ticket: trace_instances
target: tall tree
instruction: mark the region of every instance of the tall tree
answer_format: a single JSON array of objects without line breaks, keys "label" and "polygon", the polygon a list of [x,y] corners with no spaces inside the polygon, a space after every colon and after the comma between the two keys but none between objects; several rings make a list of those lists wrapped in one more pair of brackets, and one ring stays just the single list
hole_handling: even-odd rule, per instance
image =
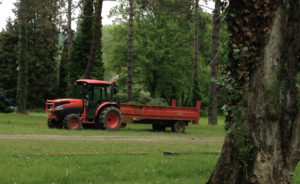
[{"label": "tall tree", "polygon": [[193,71],[192,94],[192,103],[196,105],[196,101],[201,99],[199,81],[198,74],[199,66],[198,68],[199,62],[199,23],[199,0],[196,0],[194,4],[194,64]]},{"label": "tall tree", "polygon": [[28,43],[27,39],[28,35],[28,27],[27,23],[28,19],[28,5],[29,1],[27,0],[20,0],[19,5],[18,13],[19,25],[19,41],[18,64],[19,64],[18,69],[17,93],[17,112],[22,113],[26,113],[27,98],[28,76],[28,59],[27,55],[28,49]]},{"label": "tall tree", "polygon": [[94,5],[94,0],[85,0],[83,4],[83,7],[79,22],[79,24],[75,37],[73,41],[71,53],[71,58],[68,64],[69,64],[69,81],[72,85],[74,81],[83,76],[89,57],[91,47],[93,32],[92,27],[93,29],[93,21],[92,17],[94,16],[93,11],[94,13],[93,3]]},{"label": "tall tree", "polygon": [[59,62],[57,58],[58,54],[58,49],[57,45],[59,32],[57,27],[59,6],[58,5],[58,0],[46,0],[42,1],[30,1],[30,7],[28,13],[28,19],[30,20],[28,23],[28,33],[27,38],[30,44],[28,48],[28,56],[30,56],[29,64],[28,66],[29,70],[28,81],[29,79],[28,98],[28,105],[31,107],[37,107],[42,108],[44,103],[47,98],[53,98],[56,92],[55,88],[57,87],[57,66]]},{"label": "tall tree", "polygon": [[[74,38],[72,46],[71,55],[71,59],[68,64],[69,64],[69,69],[68,80],[72,85],[75,80],[84,76],[86,67],[90,57],[93,40],[93,33],[95,21],[94,5],[98,5],[98,3],[94,3],[94,0],[85,0],[83,3],[83,8],[78,22],[77,31]],[[96,54],[96,59],[94,62],[94,66],[91,71],[91,78],[103,79],[103,69],[101,57],[102,57],[101,47],[101,43],[98,39]],[[99,39],[101,36],[101,30],[99,27]],[[72,92],[72,86],[70,86],[69,92]]]},{"label": "tall tree", "polygon": [[194,78],[198,78],[198,56],[199,50],[198,41],[199,19],[198,20],[199,14],[199,10],[198,12],[199,4],[199,0],[196,0],[195,3],[194,8],[195,6],[194,15]]},{"label": "tall tree", "polygon": [[132,54],[133,40],[133,18],[134,14],[133,5],[133,0],[129,0],[129,28],[128,45],[128,56],[127,60],[128,74],[128,101],[131,101],[132,97],[132,89],[133,81],[132,82],[133,75],[132,77],[133,73],[132,63],[133,58]]},{"label": "tall tree", "polygon": [[219,33],[221,24],[220,17],[220,2],[217,0],[215,2],[215,6],[213,18],[213,27],[212,46],[212,53],[210,67],[211,65],[211,75],[210,94],[210,99],[209,118],[209,122],[207,122],[211,125],[216,125],[217,123],[217,87],[216,82],[218,75],[217,67],[218,63],[219,49]]},{"label": "tall tree", "polygon": [[90,52],[89,60],[85,71],[84,78],[91,78],[91,71],[94,64],[94,61],[96,56],[96,52],[98,47],[98,43],[101,42],[100,34],[101,22],[101,16],[103,0],[98,0],[97,2],[96,17],[96,21],[94,24],[94,30],[93,35],[92,44]]},{"label": "tall tree", "polygon": [[299,90],[300,27],[300,1],[291,0],[259,1],[240,1],[230,0],[228,10],[228,21],[231,50],[231,58],[226,70],[227,75],[224,88],[227,99],[228,114],[226,121],[227,132],[221,154],[213,173],[207,183],[291,183],[296,166],[300,159],[300,137]]},{"label": "tall tree", "polygon": [[15,99],[16,97],[17,81],[18,75],[16,75],[17,69],[17,63],[18,55],[15,54],[18,52],[18,34],[15,28],[16,28],[11,21],[12,20],[8,20],[7,24],[6,29],[5,31],[0,32],[0,74],[1,72],[0,79],[0,90],[2,89],[9,97]]},{"label": "tall tree", "polygon": [[68,54],[68,58],[69,60],[71,55],[72,41],[72,0],[68,0],[67,7],[68,7],[67,12],[67,32],[68,36],[67,41]]}]

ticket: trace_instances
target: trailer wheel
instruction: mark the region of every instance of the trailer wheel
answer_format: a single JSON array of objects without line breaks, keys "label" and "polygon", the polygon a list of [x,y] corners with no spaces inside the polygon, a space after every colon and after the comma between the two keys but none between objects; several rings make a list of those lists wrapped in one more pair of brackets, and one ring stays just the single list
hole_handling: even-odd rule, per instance
[{"label": "trailer wheel", "polygon": [[103,128],[107,130],[114,131],[118,130],[120,128],[121,124],[121,114],[118,108],[112,106],[104,109],[99,116],[99,121],[100,125],[103,125]]},{"label": "trailer wheel", "polygon": [[182,133],[185,132],[185,122],[183,121],[177,121],[172,125],[171,129],[172,127],[172,132],[178,132]]},{"label": "trailer wheel", "polygon": [[56,128],[56,124],[54,119],[50,119],[49,117],[47,124],[48,124],[48,128]]},{"label": "trailer wheel", "polygon": [[83,127],[82,126],[81,120],[79,116],[75,114],[70,114],[66,116],[64,120],[64,127],[65,127],[70,130],[79,130]]}]

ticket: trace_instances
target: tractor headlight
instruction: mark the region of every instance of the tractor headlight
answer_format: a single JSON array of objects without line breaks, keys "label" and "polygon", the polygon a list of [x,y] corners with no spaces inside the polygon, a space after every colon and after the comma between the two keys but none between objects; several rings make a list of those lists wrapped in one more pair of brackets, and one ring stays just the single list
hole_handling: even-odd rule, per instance
[{"label": "tractor headlight", "polygon": [[60,106],[55,107],[55,111],[59,111],[64,109],[62,105],[58,105]]}]

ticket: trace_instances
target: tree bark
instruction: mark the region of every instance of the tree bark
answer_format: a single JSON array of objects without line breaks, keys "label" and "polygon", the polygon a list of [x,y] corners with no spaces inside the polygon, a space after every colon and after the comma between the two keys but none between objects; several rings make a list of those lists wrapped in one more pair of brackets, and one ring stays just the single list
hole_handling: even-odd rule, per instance
[{"label": "tree bark", "polygon": [[[245,50],[244,56],[230,62],[231,71],[237,71],[233,75],[235,80],[235,84],[245,84],[242,95],[233,102],[233,110],[239,103],[241,108],[245,109],[245,115],[236,113],[235,115],[232,109],[227,119],[228,132],[226,136],[220,157],[214,170],[210,178],[207,183],[224,183],[291,184],[295,169],[300,158],[300,115],[297,105],[299,97],[299,90],[296,84],[297,75],[300,70],[299,66],[300,48],[300,10],[300,2],[292,0],[280,1],[265,1],[247,2],[243,3],[234,1],[230,1],[229,9],[238,15],[234,19],[233,27],[228,29],[232,31],[231,44],[242,43],[246,45],[253,39],[251,44],[248,45],[248,51]],[[243,137],[235,130],[244,120],[246,127]],[[250,15],[241,14],[236,12],[240,12],[246,7],[253,10]],[[247,29],[246,24],[239,22],[245,20],[252,29]],[[248,72],[239,73],[241,66]],[[248,153],[247,157],[241,157],[242,153]],[[242,139],[244,147],[238,146]],[[232,53],[238,51],[231,49]],[[253,34],[248,31],[255,31]],[[247,53],[255,54],[250,56]],[[246,67],[245,62],[249,64]]]},{"label": "tree bark", "polygon": [[198,76],[198,56],[199,48],[198,41],[199,19],[198,21],[199,14],[198,10],[199,6],[199,0],[196,0],[195,2],[194,23],[194,78],[197,78]]},{"label": "tree bark", "polygon": [[129,6],[130,10],[129,15],[129,30],[128,47],[128,65],[127,63],[128,69],[128,101],[131,101],[132,97],[132,89],[133,83],[132,79],[133,75],[133,68],[132,64],[133,60],[132,52],[133,42],[133,18],[134,14],[133,9],[133,0],[129,0]]},{"label": "tree bark", "polygon": [[70,59],[72,44],[72,0],[68,0],[68,8],[67,19],[68,23],[67,24],[67,30],[68,38],[67,42],[68,48],[67,46],[68,50],[68,60]]},{"label": "tree bark", "polygon": [[99,42],[100,36],[100,30],[101,18],[102,8],[103,0],[98,0],[98,7],[96,13],[96,20],[93,35],[92,45],[90,53],[89,61],[85,71],[84,78],[88,79],[91,78],[91,73],[95,59],[96,55],[97,47]]},{"label": "tree bark", "polygon": [[28,80],[28,66],[27,49],[28,45],[27,40],[27,17],[28,1],[26,0],[21,0],[20,2],[20,6],[18,12],[18,16],[20,21],[19,28],[19,40],[18,47],[19,51],[18,56],[18,65],[19,63],[18,70],[17,91],[17,112],[22,113],[26,113],[27,96]]},{"label": "tree bark", "polygon": [[215,4],[215,8],[213,18],[213,23],[212,50],[212,57],[210,65],[211,67],[211,79],[210,94],[210,98],[209,117],[209,125],[216,125],[217,123],[217,87],[216,83],[213,79],[217,80],[218,74],[217,66],[218,64],[219,42],[219,32],[221,24],[220,17],[220,5],[218,1],[216,1]]}]

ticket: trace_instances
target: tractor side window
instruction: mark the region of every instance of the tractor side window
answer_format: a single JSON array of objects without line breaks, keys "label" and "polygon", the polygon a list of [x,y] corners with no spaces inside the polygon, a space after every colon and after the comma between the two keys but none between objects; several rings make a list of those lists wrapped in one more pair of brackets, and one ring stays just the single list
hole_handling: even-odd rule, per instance
[{"label": "tractor side window", "polygon": [[106,96],[105,93],[106,95],[105,89],[104,85],[103,87],[102,85],[100,88],[100,97],[101,99],[105,99],[106,97]]},{"label": "tractor side window", "polygon": [[107,97],[108,99],[112,99],[112,95],[111,97],[112,94],[111,91],[111,87],[109,86],[107,86]]}]

